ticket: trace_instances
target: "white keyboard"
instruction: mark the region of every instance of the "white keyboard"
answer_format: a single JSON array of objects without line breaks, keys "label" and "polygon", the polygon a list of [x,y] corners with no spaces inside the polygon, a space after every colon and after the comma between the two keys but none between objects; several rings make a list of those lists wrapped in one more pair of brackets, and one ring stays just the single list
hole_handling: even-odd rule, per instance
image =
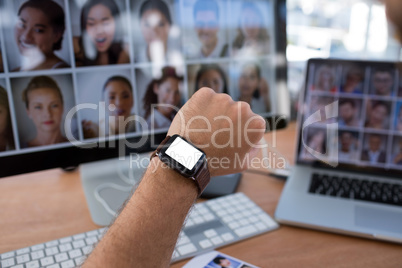
[{"label": "white keyboard", "polygon": [[[206,252],[230,244],[276,229],[280,226],[265,212],[246,196],[242,193],[236,193],[226,196],[209,200],[205,202],[196,204],[188,215],[184,226],[181,232],[172,257],[172,262],[174,262]],[[93,248],[105,232],[106,228],[99,229],[56,240],[9,252],[0,255],[0,267],[29,268],[45,267],[54,268],[64,268],[80,266],[85,259],[85,257]]]}]

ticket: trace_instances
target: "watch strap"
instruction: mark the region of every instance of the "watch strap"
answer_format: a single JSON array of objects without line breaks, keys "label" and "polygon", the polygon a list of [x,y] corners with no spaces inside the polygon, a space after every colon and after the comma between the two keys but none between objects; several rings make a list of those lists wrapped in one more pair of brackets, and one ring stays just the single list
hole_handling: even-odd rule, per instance
[{"label": "watch strap", "polygon": [[[195,175],[192,179],[193,179],[197,187],[198,191],[198,197],[199,197],[207,186],[210,181],[210,173],[208,167],[207,161],[205,161],[203,165],[199,169]],[[158,155],[163,147],[169,140],[172,137],[168,135],[160,144],[157,148],[152,154],[150,158],[151,159]]]}]

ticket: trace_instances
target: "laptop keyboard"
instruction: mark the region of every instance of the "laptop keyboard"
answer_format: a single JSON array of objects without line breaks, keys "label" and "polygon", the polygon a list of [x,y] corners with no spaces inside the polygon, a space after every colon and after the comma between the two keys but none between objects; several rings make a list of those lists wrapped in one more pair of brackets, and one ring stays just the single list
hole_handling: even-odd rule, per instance
[{"label": "laptop keyboard", "polygon": [[393,205],[402,206],[402,184],[383,183],[367,180],[345,177],[333,176],[315,173],[312,176],[309,191],[309,193],[331,196],[343,198],[368,201]]}]

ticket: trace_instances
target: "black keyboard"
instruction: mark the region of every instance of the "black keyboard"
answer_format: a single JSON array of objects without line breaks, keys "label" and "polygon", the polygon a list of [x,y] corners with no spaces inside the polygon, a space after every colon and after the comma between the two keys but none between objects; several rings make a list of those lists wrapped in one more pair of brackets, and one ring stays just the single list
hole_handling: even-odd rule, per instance
[{"label": "black keyboard", "polygon": [[352,178],[326,175],[314,173],[312,175],[309,193],[345,198],[359,200],[402,206],[402,184],[383,183],[367,180]]}]

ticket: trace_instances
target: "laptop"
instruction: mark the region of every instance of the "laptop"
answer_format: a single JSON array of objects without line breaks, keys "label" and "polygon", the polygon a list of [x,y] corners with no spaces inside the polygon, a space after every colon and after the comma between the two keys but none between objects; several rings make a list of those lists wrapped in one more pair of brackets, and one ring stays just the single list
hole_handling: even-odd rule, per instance
[{"label": "laptop", "polygon": [[304,91],[299,107],[297,142],[295,164],[285,186],[275,213],[275,218],[281,223],[356,236],[402,243],[402,78],[396,62],[351,61],[330,59],[312,59],[308,61]]}]

